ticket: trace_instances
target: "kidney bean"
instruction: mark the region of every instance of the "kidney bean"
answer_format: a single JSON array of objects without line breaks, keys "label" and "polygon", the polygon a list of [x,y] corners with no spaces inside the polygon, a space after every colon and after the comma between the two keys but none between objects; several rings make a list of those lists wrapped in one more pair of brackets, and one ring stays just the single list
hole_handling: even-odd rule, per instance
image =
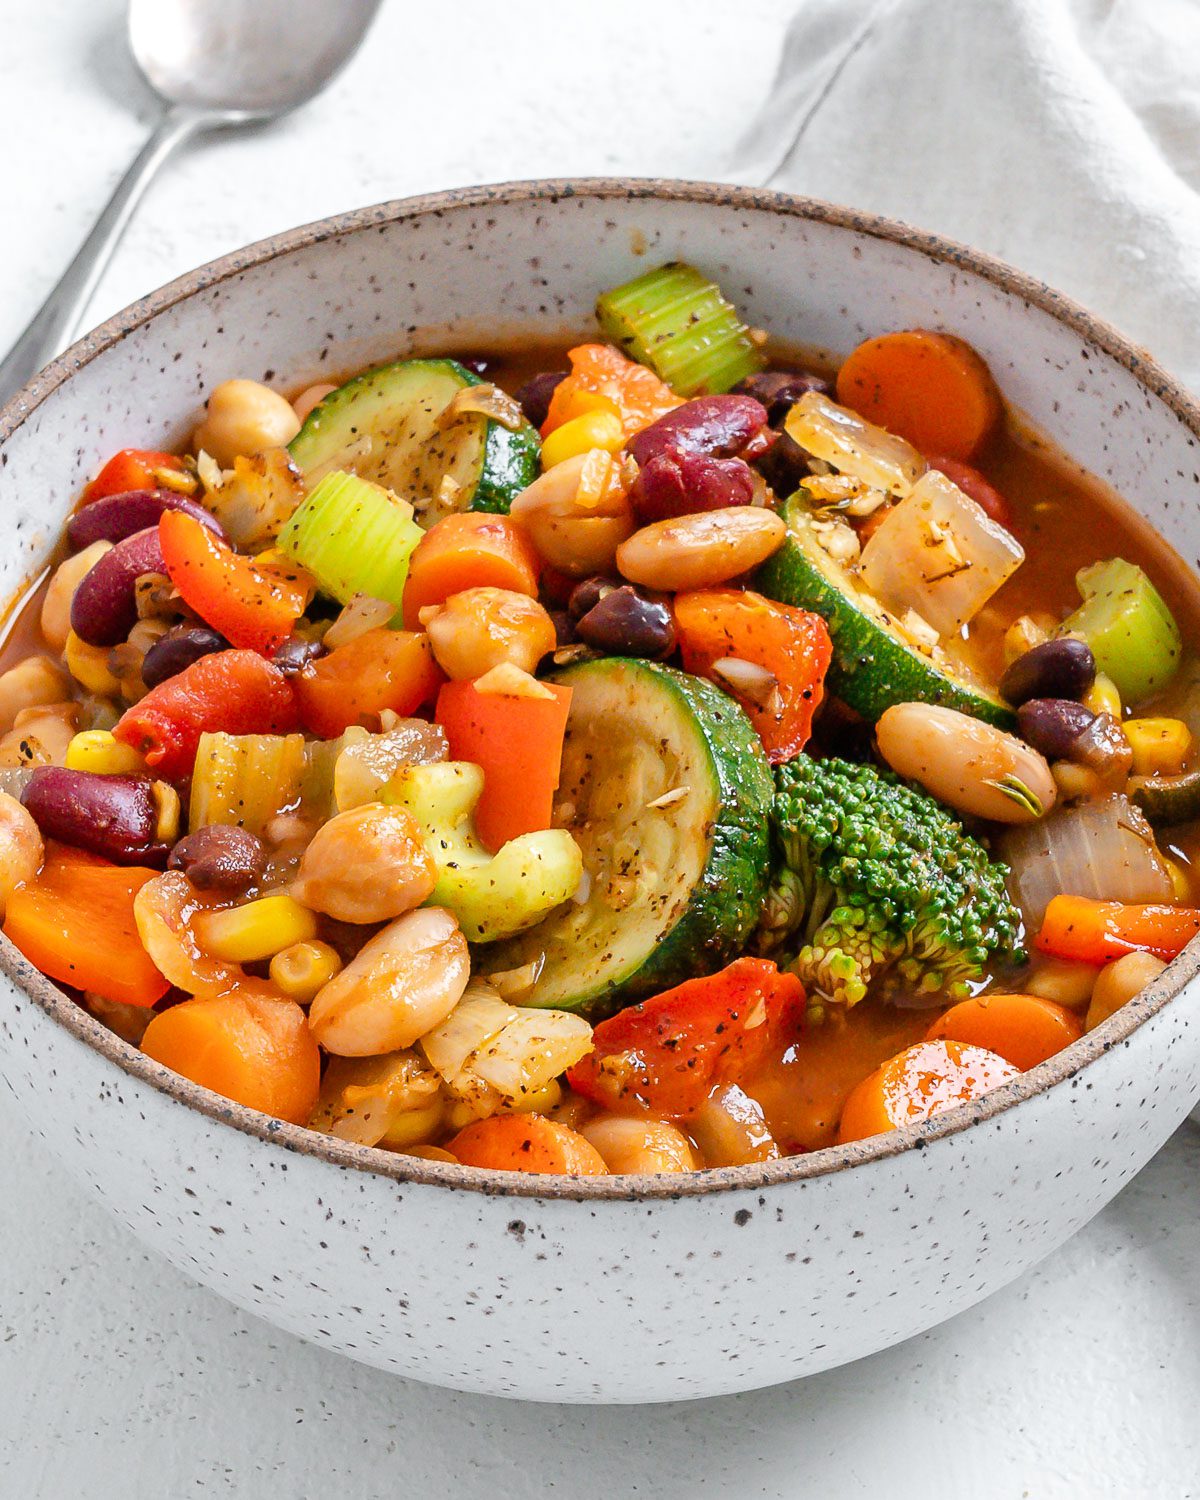
[{"label": "kidney bean", "polygon": [[1024,653],[1010,664],[1000,681],[1000,693],[1011,703],[1018,706],[1032,699],[1066,699],[1081,700],[1094,684],[1096,673],[1095,657],[1087,643],[1074,637],[1064,636],[1043,642]]},{"label": "kidney bean", "polygon": [[633,587],[626,585],[606,591],[595,605],[577,621],[576,629],[581,640],[596,649],[610,654],[659,659],[669,656],[675,645],[675,632],[671,611],[664,603],[648,598]]},{"label": "kidney bean", "polygon": [[640,469],[629,491],[629,501],[639,521],[643,524],[700,512],[750,504],[754,494],[754,480],[749,466],[739,458],[716,458],[689,452],[665,452],[656,455]]},{"label": "kidney bean", "polygon": [[735,393],[748,395],[758,401],[767,409],[769,425],[776,428],[781,427],[790,408],[808,391],[816,391],[829,396],[833,396],[833,387],[830,381],[813,373],[797,369],[778,368],[756,373],[740,381],[733,389]]},{"label": "kidney bean", "polygon": [[147,777],[97,774],[58,767],[35,768],[20,798],[43,834],[121,865],[165,866],[169,847],[158,839],[159,808],[152,783]]},{"label": "kidney bean", "polygon": [[567,601],[567,608],[572,621],[576,622],[594,607],[606,593],[622,585],[621,579],[602,574],[597,574],[578,583],[571,592]]},{"label": "kidney bean", "polygon": [[87,505],[71,517],[67,529],[68,540],[74,549],[80,550],[98,540],[105,540],[116,543],[155,525],[163,512],[169,510],[181,511],[202,523],[223,539],[225,535],[222,525],[204,506],[188,497],[166,489],[121,492],[104,497]]},{"label": "kidney bean", "polygon": [[1035,698],[1025,702],[1019,707],[1017,716],[1019,733],[1024,740],[1050,760],[1074,758],[1073,750],[1080,737],[1092,724],[1096,716],[1088,709],[1074,700],[1058,698]]},{"label": "kidney bean", "polygon": [[457,356],[456,361],[474,374],[481,377],[488,371],[493,361],[486,356]]},{"label": "kidney bean", "polygon": [[218,632],[207,626],[182,624],[169,629],[146,651],[141,668],[143,682],[147,688],[152,688],[175,676],[203,656],[229,648],[230,643]]},{"label": "kidney bean", "polygon": [[76,588],[71,604],[71,626],[80,639],[91,645],[112,646],[124,641],[138,618],[135,587],[138,578],[151,573],[163,574],[166,570],[156,525],[123,539],[101,557]]},{"label": "kidney bean", "polygon": [[761,403],[749,396],[728,394],[702,397],[686,402],[637,433],[628,443],[628,450],[641,467],[659,455],[688,453],[723,458],[737,455],[766,423],[768,413]]},{"label": "kidney bean", "polygon": [[168,863],[169,869],[182,871],[196,889],[241,893],[255,883],[263,876],[267,859],[265,847],[254,834],[238,826],[212,824],[204,826],[179,841],[171,851]]},{"label": "kidney bean", "polygon": [[959,460],[939,456],[928,459],[929,468],[943,474],[979,505],[992,520],[1005,527],[1011,527],[1011,514],[1007,503],[1002,494],[974,467]]},{"label": "kidney bean", "polygon": [[527,420],[535,427],[540,428],[546,420],[551,399],[558,385],[566,376],[566,372],[544,372],[536,375],[522,385],[516,393],[516,399],[521,407]]},{"label": "kidney bean", "polygon": [[276,667],[286,676],[296,676],[309,664],[325,654],[325,648],[322,642],[295,635],[291,635],[277,648],[272,659]]}]

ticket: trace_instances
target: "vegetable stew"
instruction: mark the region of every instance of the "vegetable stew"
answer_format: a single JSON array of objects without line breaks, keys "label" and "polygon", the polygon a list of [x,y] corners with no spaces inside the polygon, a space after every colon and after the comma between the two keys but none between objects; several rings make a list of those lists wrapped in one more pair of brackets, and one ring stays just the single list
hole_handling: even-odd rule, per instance
[{"label": "vegetable stew", "polygon": [[575,1174],[673,1173],[766,1160],[895,1129],[993,1089],[1069,1045],[1129,1001],[1199,932],[1200,610],[1188,570],[1136,514],[1057,454],[1008,407],[980,355],[947,330],[882,330],[832,368],[773,346],[698,268],[674,263],[600,295],[596,325],[571,345],[417,355],[286,397],[237,374],[213,390],[186,452],[117,451],[80,495],[54,569],[11,622],[0,663],[0,906],[6,938],[105,1024],[181,1075],[256,1110],[358,1143],[497,1170]]}]

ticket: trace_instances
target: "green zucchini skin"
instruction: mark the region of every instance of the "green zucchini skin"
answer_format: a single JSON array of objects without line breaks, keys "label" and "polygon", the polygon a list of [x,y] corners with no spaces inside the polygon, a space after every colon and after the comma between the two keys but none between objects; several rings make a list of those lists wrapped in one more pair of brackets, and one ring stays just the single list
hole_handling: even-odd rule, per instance
[{"label": "green zucchini skin", "polygon": [[[571,1009],[597,1019],[697,975],[715,972],[742,952],[758,921],[768,882],[768,814],[773,794],[773,779],[757,735],[739,705],[712,684],[668,666],[627,658],[605,658],[562,669],[549,679],[574,688],[572,711],[576,736],[587,736],[589,723],[608,726],[598,741],[578,741],[592,790],[611,798],[614,783],[635,781],[639,747],[607,734],[617,719],[621,702],[636,698],[642,723],[663,726],[661,739],[642,738],[642,756],[660,747],[665,762],[673,756],[667,745],[686,743],[691,792],[684,800],[661,814],[699,868],[695,878],[686,872],[687,860],[671,861],[672,876],[644,904],[637,901],[613,915],[601,878],[596,878],[584,910],[567,903],[532,930],[488,951],[493,970],[512,969],[546,954],[545,966],[525,1004]],[[589,873],[595,875],[620,834],[585,820],[575,825]],[[570,721],[564,764],[564,789],[573,777]],[[644,870],[652,852],[640,844],[633,865]],[[605,932],[614,923],[620,930],[615,938]]]},{"label": "green zucchini skin", "polygon": [[824,557],[810,533],[804,499],[797,495],[786,501],[782,514],[789,527],[789,539],[757,572],[753,586],[765,596],[819,613],[826,621],[833,644],[833,658],[827,679],[828,689],[872,724],[895,703],[918,701],[952,708],[1006,730],[1015,727],[1015,714],[1007,704],[983,688],[965,680],[916,651],[889,629],[879,608],[875,616],[868,612],[849,574],[834,561]]},{"label": "green zucchini skin", "polygon": [[[426,427],[457,389],[484,383],[473,372],[451,359],[400,360],[355,377],[317,403],[288,448],[293,459],[305,473],[344,468],[395,491],[400,497],[418,504],[418,521],[427,526],[447,511],[422,511],[420,502],[437,493],[439,479],[447,473],[462,486],[455,509],[507,513],[513,499],[539,475],[541,442],[537,431],[524,420],[516,431],[483,416],[413,443],[413,420]],[[366,431],[378,435],[382,445],[368,457],[356,453]],[[405,455],[397,465],[396,451]]]}]

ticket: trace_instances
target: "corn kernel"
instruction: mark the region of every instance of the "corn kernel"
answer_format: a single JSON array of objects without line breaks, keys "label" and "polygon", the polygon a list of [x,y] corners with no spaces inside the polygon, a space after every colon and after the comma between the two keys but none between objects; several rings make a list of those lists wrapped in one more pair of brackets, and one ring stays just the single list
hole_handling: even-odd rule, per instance
[{"label": "corn kernel", "polygon": [[117,741],[109,730],[93,729],[75,734],[67,748],[65,765],[68,769],[111,775],[139,774],[147,771],[143,756],[132,747]]},{"label": "corn kernel", "polygon": [[507,1112],[545,1114],[562,1104],[563,1090],[557,1079],[551,1079],[539,1089],[525,1094],[508,1102],[504,1107]]},{"label": "corn kernel", "polygon": [[1094,714],[1108,713],[1120,724],[1123,710],[1119,691],[1111,678],[1102,673],[1097,673],[1094,683],[1084,699],[1084,705]]},{"label": "corn kernel", "polygon": [[1192,898],[1192,888],[1191,881],[1187,868],[1177,860],[1165,856],[1165,861],[1172,883],[1174,896],[1177,901],[1186,905],[1191,904]]},{"label": "corn kernel", "polygon": [[237,907],[198,913],[192,922],[195,935],[202,949],[212,957],[235,963],[246,963],[270,958],[292,945],[314,939],[317,933],[317,921],[314,913],[289,896],[281,894],[263,897]]},{"label": "corn kernel", "polygon": [[160,843],[173,844],[179,839],[181,816],[181,804],[178,792],[168,783],[161,781],[154,781],[151,787],[151,793],[157,810],[156,837]]},{"label": "corn kernel", "polygon": [[122,690],[120,680],[109,670],[109,649],[91,645],[85,642],[72,630],[68,635],[64,654],[67,666],[73,677],[88,691],[101,696],[118,696]]},{"label": "corn kernel", "polygon": [[393,1120],[379,1143],[383,1146],[403,1150],[407,1147],[424,1142],[439,1129],[442,1122],[444,1107],[442,1099],[435,1099],[431,1104],[419,1109],[405,1111]]},{"label": "corn kernel", "polygon": [[549,469],[566,460],[598,448],[613,454],[622,447],[625,439],[621,420],[612,412],[597,410],[577,417],[555,429],[543,442],[542,451],[543,469]]},{"label": "corn kernel", "polygon": [[1192,735],[1186,724],[1180,720],[1166,717],[1148,717],[1128,720],[1122,727],[1133,749],[1133,772],[1138,775],[1175,774],[1182,770],[1192,746]]},{"label": "corn kernel", "polygon": [[309,1003],[324,985],[341,970],[342,964],[338,953],[327,943],[317,940],[306,940],[291,945],[276,953],[270,964],[270,978],[285,995],[301,1004]]}]

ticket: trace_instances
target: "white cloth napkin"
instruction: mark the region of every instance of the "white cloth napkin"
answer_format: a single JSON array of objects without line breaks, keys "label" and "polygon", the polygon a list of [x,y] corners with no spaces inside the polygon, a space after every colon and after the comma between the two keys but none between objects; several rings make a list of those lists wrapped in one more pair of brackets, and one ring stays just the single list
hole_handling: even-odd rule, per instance
[{"label": "white cloth napkin", "polygon": [[770,97],[737,149],[728,176],[739,182],[783,188],[890,215],[989,251],[1071,295],[1139,342],[1194,389],[1200,389],[1200,0],[798,0]]}]

